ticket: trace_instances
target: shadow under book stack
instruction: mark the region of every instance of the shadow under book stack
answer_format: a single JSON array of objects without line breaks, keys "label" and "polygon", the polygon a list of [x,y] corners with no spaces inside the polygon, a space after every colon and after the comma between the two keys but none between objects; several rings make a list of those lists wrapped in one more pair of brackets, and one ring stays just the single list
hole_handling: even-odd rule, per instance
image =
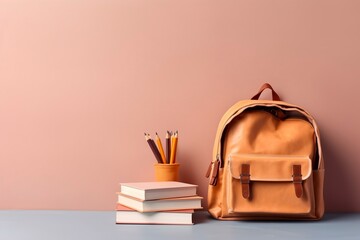
[{"label": "shadow under book stack", "polygon": [[201,203],[202,197],[196,195],[197,185],[195,185],[179,182],[172,182],[145,182],[121,183],[116,208],[116,223],[119,224],[193,224],[192,216],[195,209],[201,209]]}]

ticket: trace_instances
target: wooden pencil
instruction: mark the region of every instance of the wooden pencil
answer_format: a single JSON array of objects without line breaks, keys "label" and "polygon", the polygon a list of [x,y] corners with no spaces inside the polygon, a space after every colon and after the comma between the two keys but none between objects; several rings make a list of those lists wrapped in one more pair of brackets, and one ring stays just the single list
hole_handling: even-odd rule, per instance
[{"label": "wooden pencil", "polygon": [[175,132],[174,141],[174,158],[173,163],[177,162],[176,161],[177,150],[178,140],[178,131]]},{"label": "wooden pencil", "polygon": [[178,133],[177,131],[172,135],[171,140],[171,151],[170,164],[174,164],[176,161],[176,154],[178,138]]},{"label": "wooden pencil", "polygon": [[155,143],[151,137],[150,134],[144,133],[145,134],[145,138],[149,145],[155,157],[158,162],[158,163],[162,164],[163,163],[161,157],[161,156],[158,149],[157,148]]},{"label": "wooden pencil", "polygon": [[165,155],[161,141],[161,140],[157,133],[156,134],[156,141],[157,147],[161,156],[162,161],[165,165],[166,162]]},{"label": "wooden pencil", "polygon": [[166,136],[166,163],[169,164],[170,162],[171,148],[170,137],[170,133],[171,132],[167,131]]}]

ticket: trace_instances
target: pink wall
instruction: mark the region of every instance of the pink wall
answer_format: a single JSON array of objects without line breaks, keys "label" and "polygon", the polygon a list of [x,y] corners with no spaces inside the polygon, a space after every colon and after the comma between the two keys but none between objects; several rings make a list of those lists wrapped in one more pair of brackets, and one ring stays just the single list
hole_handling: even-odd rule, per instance
[{"label": "pink wall", "polygon": [[357,99],[360,74],[360,2],[339,0],[271,1],[211,1],[176,0],[172,1],[124,0],[120,1],[82,0],[54,1],[0,0],[0,209],[80,209],[113,210],[119,182],[152,180],[154,159],[143,137],[144,130],[152,133],[178,129],[180,133],[178,160],[181,164],[181,180],[199,184],[199,194],[206,197],[207,181],[204,175],[211,157],[214,137],[218,122],[227,108],[237,101],[252,96],[263,82],[270,81],[284,100],[302,106],[312,113],[318,121],[321,130],[326,160],[326,205],[328,211],[360,211],[359,109]]}]

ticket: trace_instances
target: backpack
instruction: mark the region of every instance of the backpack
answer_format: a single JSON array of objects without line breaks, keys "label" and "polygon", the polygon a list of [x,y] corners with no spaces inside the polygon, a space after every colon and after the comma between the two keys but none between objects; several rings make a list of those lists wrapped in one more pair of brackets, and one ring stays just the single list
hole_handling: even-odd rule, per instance
[{"label": "backpack", "polygon": [[[206,175],[209,179],[208,194],[208,211],[214,218],[222,220],[316,220],[321,219],[324,213],[323,185],[324,181],[324,163],[320,141],[319,129],[314,119],[310,114],[300,107],[281,101],[279,96],[269,84],[265,83],[251,100],[240,101],[231,107],[223,116],[218,126],[213,152],[213,159],[210,164]],[[266,89],[271,89],[273,100],[259,100],[259,96]]]}]

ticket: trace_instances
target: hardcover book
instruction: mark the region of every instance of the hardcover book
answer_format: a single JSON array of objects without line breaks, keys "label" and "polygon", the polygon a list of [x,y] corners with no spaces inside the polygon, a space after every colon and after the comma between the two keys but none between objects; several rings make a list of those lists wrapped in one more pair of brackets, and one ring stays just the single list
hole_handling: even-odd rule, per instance
[{"label": "hardcover book", "polygon": [[187,184],[187,183],[168,181],[170,182],[146,182],[124,183],[120,184],[121,193],[128,196],[143,200],[149,200],[169,198],[184,197],[191,196],[195,196],[196,194],[197,185]]},{"label": "hardcover book", "polygon": [[180,210],[176,211],[154,212],[144,212],[142,213],[129,208],[124,206],[120,204],[117,204],[116,209],[116,223],[119,224],[177,224],[182,225],[184,224],[189,225],[193,224],[192,215],[195,210]]},{"label": "hardcover book", "polygon": [[152,200],[146,200],[139,199],[122,194],[118,192],[118,203],[138,211],[141,212],[150,212],[161,211],[176,210],[197,209],[201,209],[201,201],[202,197],[196,196],[177,198],[172,198]]}]

